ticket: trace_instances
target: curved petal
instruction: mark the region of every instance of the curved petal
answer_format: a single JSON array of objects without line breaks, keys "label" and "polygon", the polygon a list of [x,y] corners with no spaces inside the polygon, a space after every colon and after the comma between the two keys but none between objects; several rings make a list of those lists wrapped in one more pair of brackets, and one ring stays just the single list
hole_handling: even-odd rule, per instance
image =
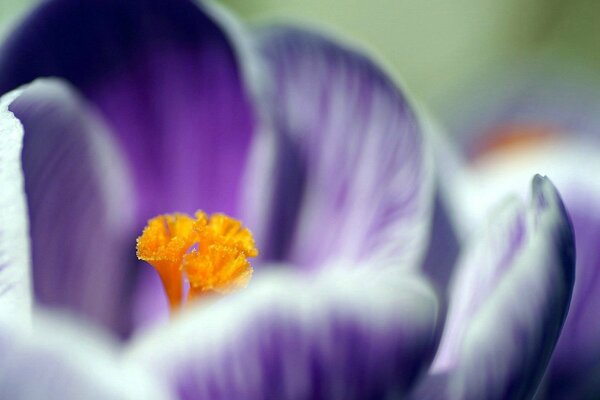
[{"label": "curved petal", "polygon": [[171,399],[164,385],[156,379],[152,379],[140,368],[123,364],[119,359],[118,349],[111,343],[91,329],[57,315],[48,315],[36,313],[33,320],[33,329],[17,329],[3,325],[0,328],[0,397],[4,399],[25,400],[32,400],[127,399]]},{"label": "curved petal", "polygon": [[278,158],[274,163],[275,184],[272,195],[269,219],[258,224],[268,229],[257,234],[266,245],[262,252],[266,258],[283,259],[302,266],[315,267],[333,259],[360,260],[383,260],[407,266],[417,266],[426,245],[433,196],[431,167],[417,117],[401,91],[374,63],[356,51],[336,44],[326,38],[297,29],[285,28],[270,28],[257,32],[257,40],[272,79],[272,86],[268,88],[267,102],[277,133]]},{"label": "curved petal", "polygon": [[127,313],[127,279],[133,270],[127,253],[134,254],[134,242],[131,237],[133,199],[128,190],[126,170],[105,126],[71,88],[57,81],[48,80],[36,82],[24,89],[21,95],[12,102],[10,109],[24,126],[22,164],[29,217],[33,282],[36,301],[46,305],[65,307],[116,331],[122,331]]},{"label": "curved petal", "polygon": [[600,237],[600,211],[598,207],[600,197],[593,198],[585,189],[578,193],[575,188],[570,195],[579,197],[578,205],[569,208],[575,232],[577,259],[576,275],[572,301],[562,332],[551,360],[545,380],[547,399],[591,399],[600,395],[600,324],[598,313],[600,306],[600,253],[597,248]]},{"label": "curved petal", "polygon": [[312,399],[316,398],[339,399],[383,398],[391,394],[402,397],[422,370],[427,367],[435,345],[437,314],[437,301],[433,291],[423,280],[405,275],[401,277],[393,270],[376,273],[367,269],[355,272],[333,267],[312,278],[286,271],[260,277],[245,292],[189,311],[163,330],[154,332],[134,343],[131,359],[148,366],[158,374],[169,379],[181,399]]},{"label": "curved petal", "polygon": [[30,266],[31,262],[28,232],[29,224],[24,184],[23,172],[21,168],[21,157],[23,138],[23,128],[19,121],[8,109],[11,102],[19,95],[21,91],[15,91],[0,97],[0,319],[6,319],[14,323],[18,321],[27,322],[30,315],[32,298],[31,289]]},{"label": "curved petal", "polygon": [[0,93],[41,76],[62,77],[71,83],[99,108],[123,147],[132,168],[139,202],[136,210],[141,222],[154,215],[173,210],[192,212],[199,208],[209,211],[221,211],[236,215],[239,199],[240,185],[254,128],[253,113],[242,80],[242,74],[233,45],[207,8],[186,0],[92,0],[83,2],[76,0],[44,1],[9,38],[0,52]]},{"label": "curved petal", "polygon": [[596,312],[600,299],[600,263],[597,250],[599,215],[600,187],[597,183],[597,172],[600,168],[598,135],[600,99],[596,78],[580,70],[569,69],[561,63],[559,70],[553,69],[551,64],[533,63],[515,71],[504,69],[486,84],[477,86],[471,96],[463,96],[451,112],[454,120],[453,135],[458,137],[466,154],[476,156],[467,180],[468,191],[455,190],[477,201],[457,200],[468,216],[476,220],[489,206],[489,201],[514,188],[520,177],[542,172],[551,176],[559,190],[572,218],[576,241],[577,258],[576,275],[571,306],[543,383],[545,387],[544,398],[561,399],[596,398],[600,392],[600,344],[597,338],[600,333],[600,321]]},{"label": "curved petal", "polygon": [[597,317],[596,311],[600,305],[600,262],[597,243],[600,237],[600,184],[597,178],[597,172],[600,168],[600,148],[592,142],[576,137],[565,138],[561,140],[537,146],[526,151],[500,153],[483,160],[470,172],[468,183],[472,186],[465,194],[478,200],[468,202],[465,197],[462,202],[464,219],[477,219],[478,215],[489,209],[492,199],[516,189],[515,183],[538,171],[549,174],[559,190],[571,217],[575,234],[577,256],[574,288],[571,305],[544,382],[548,398],[586,398],[584,393],[591,393],[592,399],[600,390],[600,343],[597,339],[600,334],[600,321]]},{"label": "curved petal", "polygon": [[568,308],[574,279],[574,242],[572,228],[559,196],[549,180],[536,176],[533,183],[532,203],[528,211],[514,202],[505,207],[464,253],[459,263],[456,279],[452,287],[447,323],[432,371],[449,373],[447,396],[457,399],[525,399],[534,394],[556,343]]}]

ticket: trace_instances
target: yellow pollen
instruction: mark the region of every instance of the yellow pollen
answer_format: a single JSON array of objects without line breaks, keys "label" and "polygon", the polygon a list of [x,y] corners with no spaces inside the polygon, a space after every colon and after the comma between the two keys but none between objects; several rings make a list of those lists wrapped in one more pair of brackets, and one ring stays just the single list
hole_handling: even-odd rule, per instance
[{"label": "yellow pollen", "polygon": [[212,214],[209,219],[203,211],[196,212],[196,221],[194,228],[199,236],[199,244],[201,252],[206,252],[209,245],[216,243],[228,247],[234,248],[249,258],[257,257],[258,253],[251,232],[242,226],[241,222],[224,214],[218,213]]},{"label": "yellow pollen", "polygon": [[183,271],[189,282],[189,299],[201,297],[211,293],[228,293],[246,286],[252,275],[252,269],[247,259],[258,255],[251,232],[237,220],[222,214],[214,214],[207,216],[203,211],[197,211],[195,219],[183,214],[164,215],[151,219],[137,242],[137,255],[139,259],[146,261],[155,267],[161,278],[171,309],[175,310],[181,306],[183,287]]},{"label": "yellow pollen", "polygon": [[216,244],[208,245],[207,253],[202,253],[195,250],[185,256],[184,261],[184,266],[186,274],[190,284],[189,298],[200,297],[212,293],[226,294],[246,286],[252,275],[252,269],[245,255],[234,248]]},{"label": "yellow pollen", "polygon": [[184,267],[190,286],[189,298],[199,297],[211,293],[227,293],[246,286],[252,274],[252,269],[247,259],[258,255],[251,232],[237,220],[220,213],[212,214],[209,218],[203,211],[197,211],[194,228],[198,236],[198,249],[188,254],[184,259]]},{"label": "yellow pollen", "polygon": [[137,257],[141,260],[148,262],[156,269],[161,279],[171,310],[175,310],[181,305],[183,292],[183,284],[181,266],[184,256],[189,249],[197,240],[197,232],[193,229],[194,220],[186,214],[175,214],[171,215],[160,215],[150,220],[137,241]]}]

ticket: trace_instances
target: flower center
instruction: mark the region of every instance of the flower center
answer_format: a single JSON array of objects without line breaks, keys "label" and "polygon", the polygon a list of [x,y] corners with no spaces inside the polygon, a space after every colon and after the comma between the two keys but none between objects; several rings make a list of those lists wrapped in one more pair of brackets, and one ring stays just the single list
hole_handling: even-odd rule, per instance
[{"label": "flower center", "polygon": [[251,232],[238,221],[223,214],[213,214],[209,216],[199,210],[193,218],[185,214],[161,215],[151,219],[137,240],[137,257],[153,266],[160,276],[171,310],[177,310],[182,305],[184,272],[189,284],[188,300],[215,293],[225,294],[246,286],[252,275],[252,270],[248,259],[258,255]]}]

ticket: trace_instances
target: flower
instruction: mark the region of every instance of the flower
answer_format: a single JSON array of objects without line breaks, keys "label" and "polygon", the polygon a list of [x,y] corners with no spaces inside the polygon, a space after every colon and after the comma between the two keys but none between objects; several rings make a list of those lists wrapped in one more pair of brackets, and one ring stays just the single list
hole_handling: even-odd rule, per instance
[{"label": "flower", "polygon": [[[0,158],[0,264],[2,357],[0,391],[7,398],[326,398],[363,399],[407,396],[430,364],[439,339],[441,310],[434,290],[418,271],[424,251],[436,252],[445,243],[428,241],[434,195],[433,172],[422,119],[386,75],[360,52],[304,29],[284,27],[244,28],[212,5],[181,0],[91,1],[57,0],[42,3],[0,48]],[[443,371],[448,387],[476,395],[479,375],[471,371],[494,360],[496,343],[503,343],[510,373],[491,374],[494,393],[529,393],[536,389],[545,363],[512,362],[523,350],[528,361],[546,357],[554,346],[571,290],[567,277],[574,266],[568,252],[572,238],[560,198],[547,178],[534,181],[534,202],[527,210],[518,207],[516,215],[529,217],[522,244],[508,249],[509,261],[490,260],[489,271],[505,270],[489,282],[490,297],[475,296],[477,287],[467,283],[450,304],[449,322],[458,321],[465,327],[450,348],[463,343],[456,369]],[[135,241],[148,217],[173,210],[190,213],[199,208],[242,218],[254,233],[261,256],[254,264],[256,279],[240,293],[185,309],[169,323],[138,330],[128,341],[114,344],[97,330],[47,311],[45,307],[67,309],[79,319],[88,319],[115,334],[126,335],[131,330],[134,299],[156,312],[144,292],[148,284],[135,288]],[[526,310],[531,319],[524,325],[504,287],[536,289]],[[495,248],[491,231],[465,251],[465,271],[472,271],[475,256]],[[465,317],[452,311],[466,301],[481,311]],[[514,345],[507,342],[518,327],[528,341]],[[479,339],[480,330],[495,329],[494,343]]]},{"label": "flower", "polygon": [[[572,230],[565,209],[550,182],[538,175],[533,179],[531,204],[527,208],[517,197],[509,197],[505,202],[493,209],[483,228],[476,231],[457,262],[449,294],[448,314],[440,344],[428,374],[412,398],[435,399],[533,399],[554,347],[547,343],[556,343],[567,311],[573,283],[575,254]],[[554,303],[554,307],[547,308],[550,303]]]},{"label": "flower", "polygon": [[[563,197],[573,223],[576,240],[577,262],[573,295],[567,319],[537,398],[558,399],[581,399],[596,398],[600,393],[600,382],[598,373],[600,366],[600,322],[595,316],[600,300],[600,262],[597,243],[600,234],[598,170],[599,138],[597,133],[599,109],[598,88],[593,77],[580,68],[562,65],[559,76],[550,63],[537,60],[493,78],[490,82],[473,89],[472,100],[463,100],[463,105],[453,110],[458,116],[451,128],[464,133],[459,142],[465,170],[448,178],[458,195],[453,202],[465,225],[474,224],[488,211],[494,198],[511,191],[524,191],[519,182],[533,171],[544,171],[552,176]],[[466,197],[478,199],[466,203]],[[475,106],[478,111],[478,115],[472,114]]]}]

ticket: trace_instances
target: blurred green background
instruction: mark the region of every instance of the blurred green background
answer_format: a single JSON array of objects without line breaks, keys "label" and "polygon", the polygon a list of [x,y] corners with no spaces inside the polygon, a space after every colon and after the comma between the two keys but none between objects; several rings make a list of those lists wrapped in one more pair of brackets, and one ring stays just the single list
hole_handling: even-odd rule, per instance
[{"label": "blurred green background", "polygon": [[389,71],[414,94],[434,110],[439,109],[471,80],[485,74],[488,70],[520,62],[542,53],[552,57],[590,64],[600,70],[600,0],[451,0],[379,0],[370,2],[355,0],[314,0],[292,1],[262,0],[224,0],[224,4],[244,19],[253,23],[263,23],[271,21],[288,21],[315,25],[339,34],[366,47],[382,61]]},{"label": "blurred green background", "polygon": [[[313,25],[337,34],[366,48],[381,61],[393,76],[433,110],[442,108],[455,92],[468,85],[470,81],[488,70],[520,61],[542,53],[585,64],[600,72],[600,1],[595,0],[376,0],[371,2],[354,0],[221,0],[222,4],[243,20],[253,24],[281,21]],[[32,0],[0,0],[0,34],[5,34],[20,16],[36,2]]]}]

